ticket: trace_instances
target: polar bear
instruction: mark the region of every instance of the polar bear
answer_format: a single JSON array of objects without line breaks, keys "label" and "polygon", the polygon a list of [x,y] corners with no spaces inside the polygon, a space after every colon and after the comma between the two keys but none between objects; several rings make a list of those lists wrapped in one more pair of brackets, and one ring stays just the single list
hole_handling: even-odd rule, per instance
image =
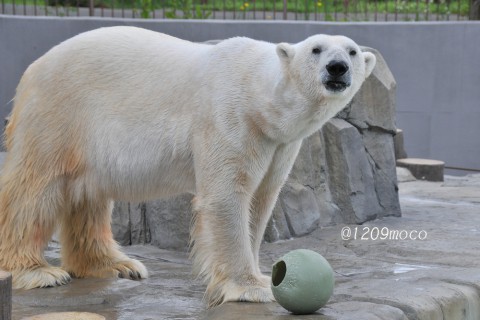
[{"label": "polar bear", "polygon": [[[0,206],[0,268],[12,271],[14,288],[48,287],[67,283],[71,277],[117,277],[140,279],[149,276],[144,265],[122,253],[113,238],[110,225],[113,200],[142,201],[188,192],[196,194],[192,203],[194,212],[191,234],[194,270],[205,279],[207,303],[212,306],[228,301],[264,302],[274,300],[269,285],[270,279],[259,270],[259,251],[264,232],[280,190],[290,171],[304,138],[319,130],[324,123],[345,107],[372,71],[376,60],[372,53],[362,51],[354,41],[342,36],[315,35],[297,44],[273,44],[242,37],[231,38],[214,45],[193,43],[155,32],[133,27],[109,27],[80,34],[55,47],[29,66],[18,85],[13,108],[5,134],[8,153],[1,177]],[[43,250],[58,225],[60,231],[62,267],[53,267],[45,261]]]}]

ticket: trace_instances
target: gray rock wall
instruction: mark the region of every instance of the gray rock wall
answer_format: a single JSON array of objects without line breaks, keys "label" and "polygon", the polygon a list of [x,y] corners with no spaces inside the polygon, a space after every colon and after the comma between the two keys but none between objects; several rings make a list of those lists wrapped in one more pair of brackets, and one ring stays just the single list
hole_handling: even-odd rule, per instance
[{"label": "gray rock wall", "polygon": [[[349,105],[319,131],[304,141],[303,145],[289,178],[281,192],[265,234],[265,240],[270,242],[305,235],[322,226],[340,223],[362,223],[366,221],[387,216],[400,216],[393,138],[396,131],[395,122],[395,97],[396,83],[382,56],[375,49],[363,48],[377,55],[377,65],[371,75]],[[191,195],[181,195],[175,198],[154,201],[141,204],[123,203],[116,203],[113,213],[113,221],[112,226],[115,237],[123,245],[147,243],[166,249],[187,250],[188,246],[191,211],[190,207]]]}]

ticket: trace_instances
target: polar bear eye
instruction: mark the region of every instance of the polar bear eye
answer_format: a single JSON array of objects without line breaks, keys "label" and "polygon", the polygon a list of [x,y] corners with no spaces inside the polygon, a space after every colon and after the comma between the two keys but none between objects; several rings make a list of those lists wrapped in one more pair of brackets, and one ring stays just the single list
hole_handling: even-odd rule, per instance
[{"label": "polar bear eye", "polygon": [[352,50],[348,53],[352,56],[354,56],[358,53],[354,50]]},{"label": "polar bear eye", "polygon": [[319,48],[314,48],[312,51],[313,54],[320,54],[321,53],[321,49]]}]

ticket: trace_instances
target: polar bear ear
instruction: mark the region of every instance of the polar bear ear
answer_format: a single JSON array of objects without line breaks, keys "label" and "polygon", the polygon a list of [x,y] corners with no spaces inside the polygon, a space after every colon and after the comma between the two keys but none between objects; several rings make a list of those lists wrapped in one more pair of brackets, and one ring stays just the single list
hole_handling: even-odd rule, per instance
[{"label": "polar bear ear", "polygon": [[363,56],[365,60],[365,78],[368,78],[373,70],[376,64],[376,58],[374,54],[370,52],[363,52]]},{"label": "polar bear ear", "polygon": [[295,50],[290,44],[286,43],[279,43],[276,48],[276,50],[277,54],[282,62],[287,64],[291,61],[295,54]]}]

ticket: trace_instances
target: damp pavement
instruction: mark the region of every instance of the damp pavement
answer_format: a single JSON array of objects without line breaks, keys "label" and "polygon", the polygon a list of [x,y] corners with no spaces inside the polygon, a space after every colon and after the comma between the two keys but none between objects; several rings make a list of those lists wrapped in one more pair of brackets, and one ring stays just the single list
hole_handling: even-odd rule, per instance
[{"label": "damp pavement", "polygon": [[[134,281],[122,279],[74,279],[70,284],[60,287],[13,292],[13,320],[45,313],[73,311],[98,313],[108,319],[313,319],[325,320],[329,319],[362,320],[433,319],[437,320],[480,319],[480,174],[461,177],[446,176],[444,182],[407,181],[399,184],[403,217],[399,218],[389,217],[359,225],[338,225],[319,229],[305,237],[273,243],[264,243],[261,252],[261,268],[266,273],[270,273],[272,264],[284,254],[297,248],[307,248],[319,252],[328,260],[334,269],[336,282],[333,295],[327,305],[312,315],[294,316],[274,302],[266,304],[240,303],[228,303],[207,311],[202,300],[205,286],[191,275],[191,264],[187,253],[162,250],[151,246],[135,246],[123,248],[129,255],[142,261],[149,268],[150,278],[142,281]],[[59,245],[52,242],[46,253],[48,260],[59,265]]]}]

